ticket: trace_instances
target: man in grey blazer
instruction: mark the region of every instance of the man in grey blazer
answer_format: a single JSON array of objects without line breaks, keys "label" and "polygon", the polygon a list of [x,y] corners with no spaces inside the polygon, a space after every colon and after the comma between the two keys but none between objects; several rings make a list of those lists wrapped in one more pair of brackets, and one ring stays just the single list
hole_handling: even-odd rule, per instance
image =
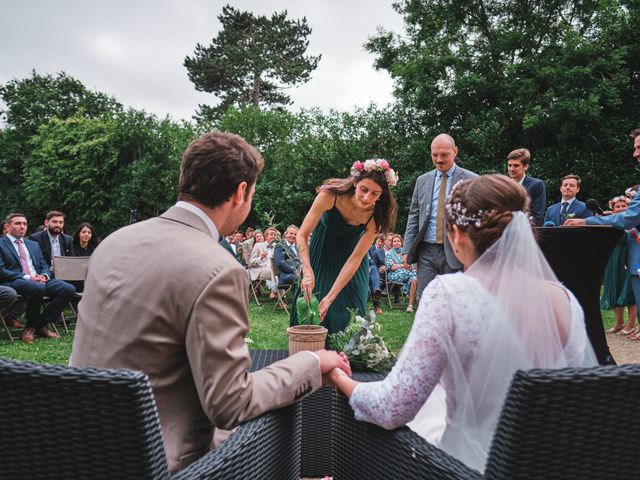
[{"label": "man in grey blazer", "polygon": [[462,269],[462,265],[456,257],[446,236],[444,202],[454,185],[462,180],[475,177],[476,174],[457,165],[454,161],[458,152],[454,139],[449,134],[439,134],[431,143],[431,156],[435,169],[418,177],[413,194],[405,232],[403,261],[407,264],[417,263],[418,296],[421,296],[423,290],[437,274],[451,273]]},{"label": "man in grey blazer", "polygon": [[122,228],[105,239],[91,257],[82,300],[79,305],[78,318],[70,365],[141,370],[149,376],[158,408],[170,472],[174,472],[187,466],[212,448],[215,428],[229,429],[266,411],[293,403],[321,386],[323,374],[336,367],[350,369],[344,356],[329,351],[301,352],[254,373],[247,372],[251,361],[245,339],[248,329],[248,279],[244,268],[218,242],[220,236],[230,234],[243,222],[250,210],[257,177],[263,166],[263,160],[259,152],[240,137],[229,133],[211,132],[191,143],[184,155],[181,165],[178,202],[161,216]]}]

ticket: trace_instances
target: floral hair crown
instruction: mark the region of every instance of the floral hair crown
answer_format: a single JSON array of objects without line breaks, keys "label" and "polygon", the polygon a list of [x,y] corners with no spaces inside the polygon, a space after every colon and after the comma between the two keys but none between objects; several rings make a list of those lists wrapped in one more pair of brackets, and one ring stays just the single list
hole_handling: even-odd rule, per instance
[{"label": "floral hair crown", "polygon": [[[610,209],[614,209],[613,208],[616,203],[623,202],[627,204],[628,205],[631,201],[629,197],[622,195],[613,198],[608,202],[609,206]],[[635,191],[634,193],[633,197],[634,195],[635,197]]]},{"label": "floral hair crown", "polygon": [[475,213],[467,215],[467,208],[463,206],[459,203],[447,203],[446,207],[448,215],[452,222],[459,226],[467,226],[473,223],[476,228],[480,228],[481,225],[487,213],[493,210],[479,210]]},{"label": "floral hair crown", "polygon": [[372,171],[384,172],[386,180],[389,186],[393,187],[397,184],[399,177],[391,167],[388,161],[384,159],[369,159],[364,162],[358,161],[354,162],[350,170],[351,176],[358,177],[364,172],[374,172]]},{"label": "floral hair crown", "polygon": [[633,199],[636,195],[640,186],[640,185],[635,185],[631,187],[630,187],[625,190],[625,194],[628,198]]}]

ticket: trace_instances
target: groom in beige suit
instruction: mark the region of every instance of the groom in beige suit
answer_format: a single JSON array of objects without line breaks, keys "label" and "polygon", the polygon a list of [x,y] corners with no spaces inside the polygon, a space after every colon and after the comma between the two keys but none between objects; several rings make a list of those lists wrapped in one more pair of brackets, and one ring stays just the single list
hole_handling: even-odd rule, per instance
[{"label": "groom in beige suit", "polygon": [[218,242],[220,235],[230,234],[243,222],[250,210],[257,177],[263,166],[263,159],[256,149],[234,134],[213,132],[193,141],[183,156],[179,186],[179,202],[161,216],[123,228],[106,238],[91,257],[70,360],[70,365],[141,370],[149,376],[158,407],[170,472],[181,469],[211,450],[215,428],[229,429],[268,410],[291,404],[321,386],[323,374],[336,367],[349,368],[345,357],[329,351],[302,352],[254,373],[249,373],[250,355],[244,339],[248,331],[247,293],[248,281],[245,270]]}]

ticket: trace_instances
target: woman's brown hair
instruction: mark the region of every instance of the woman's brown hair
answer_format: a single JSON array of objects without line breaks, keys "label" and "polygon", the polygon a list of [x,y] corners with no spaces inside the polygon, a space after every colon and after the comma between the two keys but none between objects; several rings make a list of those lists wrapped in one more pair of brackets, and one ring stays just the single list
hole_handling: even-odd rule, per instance
[{"label": "woman's brown hair", "polygon": [[381,187],[382,193],[379,198],[374,207],[373,218],[376,224],[378,232],[387,232],[392,231],[395,226],[397,211],[397,203],[395,197],[391,191],[385,176],[385,172],[377,171],[370,172],[362,172],[358,177],[350,176],[344,179],[331,178],[327,180],[315,190],[318,192],[325,191],[337,196],[350,195],[354,195],[356,184],[363,179],[370,179]]},{"label": "woman's brown hair", "polygon": [[[523,187],[508,177],[500,174],[492,174],[462,181],[455,186],[447,200],[447,211],[446,220],[447,230],[451,231],[454,225],[467,234],[474,245],[478,254],[481,255],[498,240],[513,217],[513,212],[518,211],[529,212],[529,199]],[[465,209],[463,215],[466,220],[473,219],[473,221],[460,221],[462,209]]]}]

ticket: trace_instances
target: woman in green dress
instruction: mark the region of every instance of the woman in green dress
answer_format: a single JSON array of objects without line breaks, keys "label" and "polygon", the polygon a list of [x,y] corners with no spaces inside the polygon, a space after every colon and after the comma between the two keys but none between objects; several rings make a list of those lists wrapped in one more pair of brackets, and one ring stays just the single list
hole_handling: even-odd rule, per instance
[{"label": "woman in green dress", "polygon": [[[629,233],[625,232],[612,252],[604,273],[604,286],[600,302],[600,308],[604,310],[614,310],[615,318],[615,324],[605,333],[616,333],[620,335],[629,335],[629,338],[640,340],[635,334],[637,310],[632,289],[629,270],[632,266],[627,266],[627,254],[628,242],[636,242]],[[618,196],[609,201],[610,210],[615,214],[625,211],[631,200],[625,196]],[[628,325],[624,324],[624,310],[626,306],[628,310]]]},{"label": "woman in green dress", "polygon": [[[347,179],[327,179],[317,190],[317,195],[299,230],[296,241],[303,272],[300,288],[294,296],[294,306],[300,289],[307,299],[314,292],[319,301],[319,312],[321,320],[330,333],[341,331],[349,324],[349,309],[356,309],[361,315],[365,314],[368,291],[369,270],[366,255],[377,233],[389,231],[394,226],[397,209],[396,201],[389,188],[397,183],[398,177],[385,159],[372,159],[364,162],[355,162]],[[291,308],[291,325],[297,325],[296,308]]]}]

